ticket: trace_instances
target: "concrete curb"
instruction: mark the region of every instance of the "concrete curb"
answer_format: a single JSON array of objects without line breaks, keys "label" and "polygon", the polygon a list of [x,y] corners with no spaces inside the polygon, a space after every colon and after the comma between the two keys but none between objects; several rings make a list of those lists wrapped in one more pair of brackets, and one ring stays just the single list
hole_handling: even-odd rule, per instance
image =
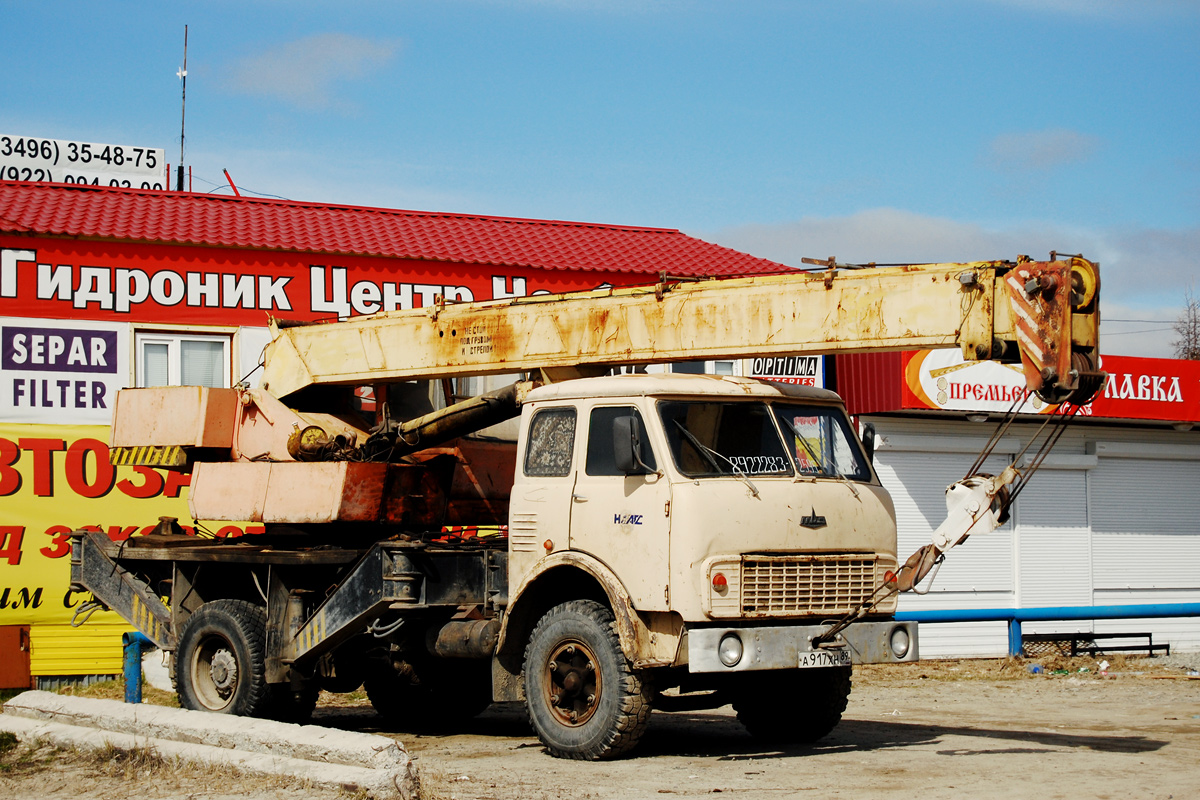
[{"label": "concrete curb", "polygon": [[164,757],[200,762],[228,764],[250,772],[288,776],[355,791],[364,791],[381,800],[411,800],[418,795],[419,782],[414,764],[405,749],[395,741],[382,736],[248,718],[113,701],[69,697],[41,691],[29,691],[7,701],[0,719],[0,730],[9,730],[24,739],[39,739],[92,750],[113,746],[124,749],[148,747]]}]

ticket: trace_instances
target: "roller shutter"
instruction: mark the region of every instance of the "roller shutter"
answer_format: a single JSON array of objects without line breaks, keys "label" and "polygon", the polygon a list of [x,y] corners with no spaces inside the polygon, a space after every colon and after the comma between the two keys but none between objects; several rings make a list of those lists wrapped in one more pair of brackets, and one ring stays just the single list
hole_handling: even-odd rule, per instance
[{"label": "roller shutter", "polygon": [[[1200,602],[1200,461],[1175,458],[1101,457],[1091,477],[1093,548],[1092,553],[1096,604],[1105,605],[1188,602]],[[1153,631],[1156,641],[1170,640],[1173,649],[1195,649],[1200,646],[1200,632],[1194,618],[1097,621],[1096,631]],[[1163,447],[1165,455],[1173,454],[1169,447]]]}]

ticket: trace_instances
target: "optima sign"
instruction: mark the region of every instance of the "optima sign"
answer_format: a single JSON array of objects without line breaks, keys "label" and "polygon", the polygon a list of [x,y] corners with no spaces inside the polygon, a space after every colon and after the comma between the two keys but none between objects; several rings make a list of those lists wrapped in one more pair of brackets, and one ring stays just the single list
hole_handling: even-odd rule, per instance
[{"label": "optima sign", "polygon": [[819,387],[824,387],[824,372],[822,356],[786,356],[782,357],[762,357],[751,359],[749,377],[758,378],[774,382]]}]

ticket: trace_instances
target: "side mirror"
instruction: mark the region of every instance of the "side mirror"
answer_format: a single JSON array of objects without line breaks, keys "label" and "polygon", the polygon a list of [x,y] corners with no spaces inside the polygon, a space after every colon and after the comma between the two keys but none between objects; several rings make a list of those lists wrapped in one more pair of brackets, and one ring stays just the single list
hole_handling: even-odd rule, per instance
[{"label": "side mirror", "polygon": [[613,419],[613,449],[615,468],[624,475],[640,474],[651,471],[641,458],[642,446],[642,433],[638,419],[633,416],[621,416]]},{"label": "side mirror", "polygon": [[873,464],[873,459],[875,446],[876,430],[874,425],[868,422],[862,424],[862,443],[868,462]]}]

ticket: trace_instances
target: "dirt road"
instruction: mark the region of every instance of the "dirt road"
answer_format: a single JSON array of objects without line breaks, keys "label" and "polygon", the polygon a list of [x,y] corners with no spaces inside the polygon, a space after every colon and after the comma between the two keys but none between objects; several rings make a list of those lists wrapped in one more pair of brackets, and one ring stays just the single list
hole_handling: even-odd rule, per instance
[{"label": "dirt road", "polygon": [[[988,800],[1107,798],[1124,800],[1200,798],[1200,682],[1176,672],[1135,675],[1136,666],[1105,679],[1091,673],[1030,676],[1022,668],[1002,670],[998,663],[968,661],[898,670],[858,671],[844,723],[830,736],[811,749],[764,750],[744,733],[729,708],[700,713],[656,714],[638,752],[623,761],[599,763],[566,762],[547,756],[527,727],[521,709],[493,707],[461,733],[441,737],[392,731],[367,705],[323,702],[313,722],[397,736],[417,758],[427,800],[486,800],[699,798],[717,794],[751,798],[965,798]],[[222,780],[220,788],[191,783],[182,773],[177,787],[150,772],[123,776],[109,788],[92,777],[79,796],[124,797],[144,794],[152,779],[154,797],[281,797],[279,788]],[[70,797],[71,781],[52,770],[49,775],[0,776],[0,795]]]},{"label": "dirt road", "polygon": [[[963,662],[903,670],[859,671],[845,720],[833,734],[811,749],[764,750],[743,732],[729,708],[703,713],[657,714],[634,757],[611,763],[575,763],[548,758],[530,732],[519,709],[492,709],[476,721],[470,732],[451,736],[408,736],[403,739],[418,761],[429,798],[520,800],[543,798],[699,798],[720,794],[754,798],[971,798],[975,800],[1081,798],[1200,798],[1200,681],[1124,673],[1104,679],[1093,673],[1029,676],[1001,670],[999,662]],[[324,723],[384,730],[368,709],[323,709]]]}]

